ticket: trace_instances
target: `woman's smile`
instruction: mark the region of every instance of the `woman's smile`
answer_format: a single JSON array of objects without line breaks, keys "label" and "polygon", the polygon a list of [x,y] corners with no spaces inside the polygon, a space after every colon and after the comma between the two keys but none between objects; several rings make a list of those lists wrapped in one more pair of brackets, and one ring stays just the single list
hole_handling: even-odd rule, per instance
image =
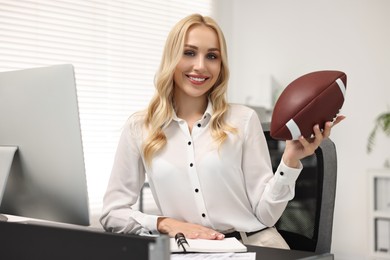
[{"label": "woman's smile", "polygon": [[195,85],[201,85],[210,77],[199,75],[186,75],[190,82]]}]

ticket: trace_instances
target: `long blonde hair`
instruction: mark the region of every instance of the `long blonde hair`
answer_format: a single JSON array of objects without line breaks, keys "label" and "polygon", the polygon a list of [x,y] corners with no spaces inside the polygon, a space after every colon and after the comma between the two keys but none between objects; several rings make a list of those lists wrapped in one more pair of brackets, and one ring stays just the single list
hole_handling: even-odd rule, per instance
[{"label": "long blonde hair", "polygon": [[143,151],[146,162],[150,163],[154,154],[164,147],[167,142],[163,129],[170,123],[173,117],[173,94],[174,84],[173,77],[176,67],[183,55],[185,37],[189,28],[195,25],[205,25],[213,29],[216,33],[220,44],[221,62],[221,67],[220,74],[214,86],[210,89],[209,98],[212,102],[213,114],[210,121],[211,127],[211,134],[219,147],[227,137],[226,131],[236,132],[236,129],[226,124],[224,116],[228,109],[228,104],[226,100],[227,85],[229,74],[226,43],[222,32],[216,22],[211,18],[197,14],[193,14],[184,18],[176,24],[170,32],[167,38],[160,66],[155,79],[155,83],[156,91],[147,109],[145,124],[149,132],[144,144]]}]

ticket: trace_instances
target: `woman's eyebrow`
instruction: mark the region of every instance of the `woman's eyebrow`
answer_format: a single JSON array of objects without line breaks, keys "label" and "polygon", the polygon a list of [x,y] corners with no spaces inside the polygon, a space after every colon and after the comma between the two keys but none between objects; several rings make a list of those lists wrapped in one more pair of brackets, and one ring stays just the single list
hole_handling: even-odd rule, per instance
[{"label": "woman's eyebrow", "polygon": [[[198,47],[190,44],[185,44],[185,48],[186,47],[197,50],[200,49]],[[220,51],[219,48],[209,48],[208,51],[218,51],[219,52]]]}]

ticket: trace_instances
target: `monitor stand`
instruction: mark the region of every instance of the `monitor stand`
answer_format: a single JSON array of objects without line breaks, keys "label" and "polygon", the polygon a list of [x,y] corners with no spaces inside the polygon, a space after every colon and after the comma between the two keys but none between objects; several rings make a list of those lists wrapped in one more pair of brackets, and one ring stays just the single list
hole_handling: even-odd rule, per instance
[{"label": "monitor stand", "polygon": [[[2,198],[4,193],[8,178],[11,168],[14,156],[18,148],[17,146],[0,146],[0,206],[1,204]],[[0,221],[7,221],[7,217],[3,215],[0,214]]]}]

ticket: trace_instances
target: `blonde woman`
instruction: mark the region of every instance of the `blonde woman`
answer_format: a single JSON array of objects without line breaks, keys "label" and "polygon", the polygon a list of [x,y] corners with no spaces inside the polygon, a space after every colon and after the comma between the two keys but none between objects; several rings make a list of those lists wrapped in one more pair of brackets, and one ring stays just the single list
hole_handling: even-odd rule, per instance
[{"label": "blonde woman", "polygon": [[[210,18],[195,14],[182,19],[174,26],[167,39],[160,67],[155,81],[156,93],[146,111],[132,115],[126,125],[120,138],[113,168],[105,196],[101,222],[106,231],[145,235],[162,233],[173,237],[180,231],[188,238],[219,239],[226,237],[235,236],[247,244],[285,248],[289,247],[273,226],[282,214],[288,201],[294,197],[295,182],[302,168],[300,159],[312,154],[324,138],[329,137],[331,126],[330,121],[322,131],[315,125],[315,137],[309,140],[303,139],[293,142],[287,142],[281,163],[275,175],[272,171],[267,144],[258,117],[254,111],[244,106],[228,104],[226,100],[226,93],[229,74],[226,45],[223,34],[215,21]],[[154,198],[161,213],[160,215],[147,215],[133,208],[145,180],[147,174]],[[335,124],[342,119],[337,118]]]}]

